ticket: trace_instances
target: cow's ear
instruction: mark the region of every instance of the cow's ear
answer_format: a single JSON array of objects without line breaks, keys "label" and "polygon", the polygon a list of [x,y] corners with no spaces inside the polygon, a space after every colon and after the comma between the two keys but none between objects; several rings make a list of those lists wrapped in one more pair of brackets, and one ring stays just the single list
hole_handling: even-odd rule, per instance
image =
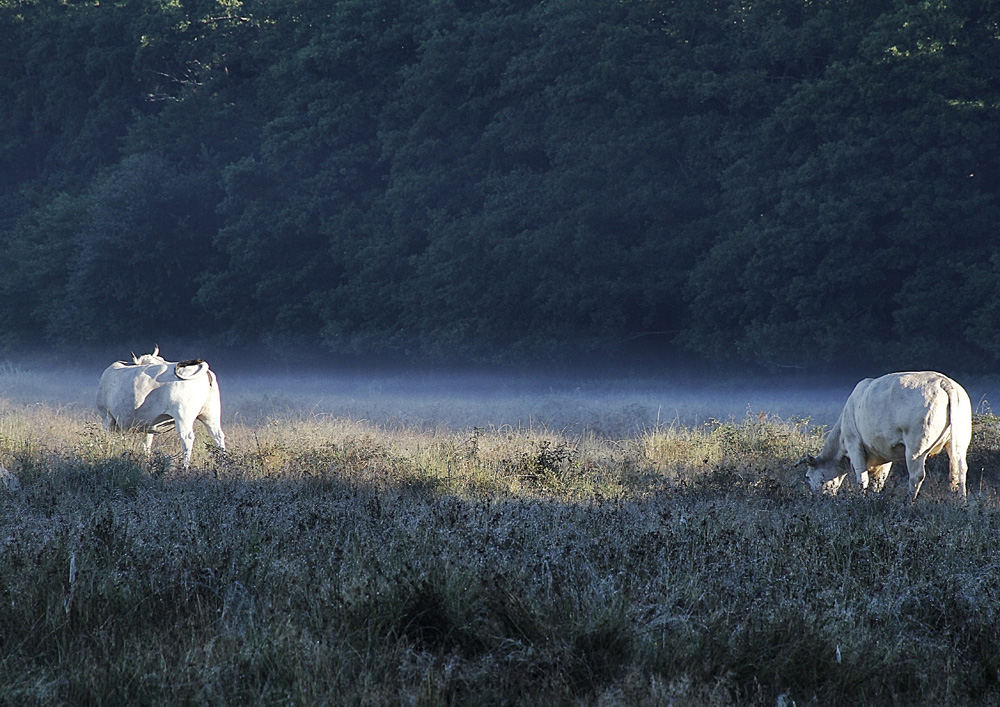
[{"label": "cow's ear", "polygon": [[807,455],[806,460],[807,465],[811,467],[815,467],[817,464],[816,459],[813,455],[809,454],[811,455]]}]

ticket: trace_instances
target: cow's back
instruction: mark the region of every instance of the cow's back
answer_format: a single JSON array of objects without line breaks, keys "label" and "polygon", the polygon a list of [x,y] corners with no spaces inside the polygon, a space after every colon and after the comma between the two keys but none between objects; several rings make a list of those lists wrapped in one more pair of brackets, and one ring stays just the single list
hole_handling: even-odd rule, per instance
[{"label": "cow's back", "polygon": [[903,461],[904,445],[912,450],[934,446],[939,448],[947,438],[950,420],[950,391],[957,388],[967,401],[968,397],[959,385],[942,374],[928,371],[889,374],[869,381],[862,389],[856,389],[849,400],[853,407],[853,420],[856,431],[866,448],[887,460]]},{"label": "cow's back", "polygon": [[118,362],[108,367],[102,375],[98,390],[98,408],[103,414],[112,416],[119,427],[139,427],[153,423],[157,417],[163,413],[164,389],[173,377],[171,367],[165,364],[149,364],[129,365]]},{"label": "cow's back", "polygon": [[135,377],[138,367],[120,361],[112,364],[105,369],[100,379],[97,395],[97,407],[103,412],[117,413],[132,402],[135,383]]}]

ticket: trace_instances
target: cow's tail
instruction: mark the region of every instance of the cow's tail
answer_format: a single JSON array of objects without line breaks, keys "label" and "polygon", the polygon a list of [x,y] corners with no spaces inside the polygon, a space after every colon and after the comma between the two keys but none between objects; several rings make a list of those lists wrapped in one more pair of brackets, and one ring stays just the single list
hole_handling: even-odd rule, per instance
[{"label": "cow's tail", "polygon": [[201,359],[196,359],[179,362],[174,366],[174,373],[177,378],[183,380],[188,380],[196,378],[210,371],[208,363]]},{"label": "cow's tail", "polygon": [[959,492],[964,498],[966,494],[965,484],[968,466],[966,458],[966,454],[971,438],[971,403],[963,388],[952,381],[946,388],[949,400],[948,422],[951,434],[948,443],[948,452],[952,491]]},{"label": "cow's tail", "polygon": [[961,412],[964,407],[961,392],[955,385],[947,385],[946,390],[949,400],[948,419],[948,423],[951,433],[949,441],[949,452],[957,452],[956,443],[961,442],[961,438],[966,425],[968,424],[961,415]]}]

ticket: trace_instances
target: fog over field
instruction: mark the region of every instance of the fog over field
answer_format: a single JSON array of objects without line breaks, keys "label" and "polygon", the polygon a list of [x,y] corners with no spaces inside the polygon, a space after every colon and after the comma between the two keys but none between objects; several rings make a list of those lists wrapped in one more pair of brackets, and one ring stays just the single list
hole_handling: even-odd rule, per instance
[{"label": "fog over field", "polygon": [[[908,504],[908,476],[898,468],[881,494],[863,493],[851,478],[836,499],[811,493],[794,461],[816,450],[860,376],[771,375],[630,365],[554,370],[396,368],[306,363],[303,356],[240,356],[196,346],[165,345],[161,352],[172,361],[205,356],[220,378],[226,453],[196,442],[191,469],[177,468],[178,436],[167,432],[146,457],[140,435],[104,434],[93,402],[101,372],[125,352],[60,360],[52,353],[0,360],[0,597],[0,704],[326,704],[332,695],[344,704],[627,704],[631,705],[920,704],[1000,704],[997,531],[1000,526],[1000,426],[994,416],[980,416],[969,452],[968,503],[954,502],[943,454],[934,459],[916,504]],[[1000,379],[972,379],[950,371],[983,413],[1000,397]]]},{"label": "fog over field", "polygon": [[[542,428],[569,434],[590,433],[624,438],[663,425],[695,426],[711,420],[736,420],[762,412],[788,419],[804,419],[815,425],[832,425],[859,376],[741,375],[730,371],[628,375],[612,367],[581,372],[536,372],[477,369],[458,372],[429,368],[309,368],[297,373],[294,366],[264,359],[256,363],[234,362],[217,355],[209,360],[220,379],[224,423],[261,424],[269,418],[328,416],[364,420],[385,428],[458,429],[505,426]],[[96,385],[105,364],[96,360],[60,367],[50,361],[15,360],[0,361],[0,395],[15,405],[45,404],[84,415],[93,410]],[[1000,379],[955,376],[970,393],[974,410],[985,411],[1000,398]],[[168,349],[162,352],[170,361],[179,358]]]}]

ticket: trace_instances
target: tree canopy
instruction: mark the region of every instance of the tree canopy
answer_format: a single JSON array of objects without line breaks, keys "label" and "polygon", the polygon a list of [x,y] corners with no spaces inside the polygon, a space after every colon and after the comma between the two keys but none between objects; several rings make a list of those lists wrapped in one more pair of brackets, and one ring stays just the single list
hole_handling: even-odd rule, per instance
[{"label": "tree canopy", "polygon": [[322,345],[334,352],[490,361],[643,348],[776,366],[870,365],[988,370],[1000,361],[1000,129],[1000,9],[983,0],[535,0],[286,0],[138,0],[134,2],[0,0],[0,346],[175,336],[233,342]]}]

